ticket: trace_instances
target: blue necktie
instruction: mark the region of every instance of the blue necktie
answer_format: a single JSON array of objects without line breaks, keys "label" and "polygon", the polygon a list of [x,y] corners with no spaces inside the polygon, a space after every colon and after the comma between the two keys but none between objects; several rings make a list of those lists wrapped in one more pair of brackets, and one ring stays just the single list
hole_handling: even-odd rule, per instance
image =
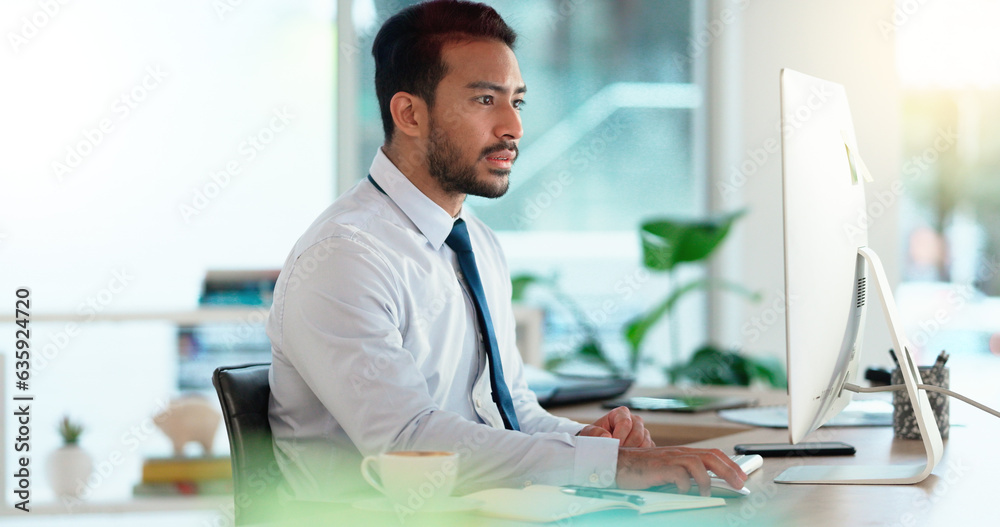
[{"label": "blue necktie", "polygon": [[507,429],[520,430],[508,387],[505,382],[496,338],[480,277],[472,249],[467,226],[463,219],[457,219],[445,243],[457,254],[459,264],[470,290],[474,303],[478,322],[487,348],[492,390],[492,396]]},{"label": "blue necktie", "polygon": [[[482,284],[475,261],[467,228],[463,219],[459,219],[455,223],[452,230],[445,243],[457,254],[459,264],[469,286],[474,302],[477,319],[481,332],[485,337],[491,379],[492,397],[498,408],[506,429],[519,430],[519,426],[511,397],[503,376],[501,361],[498,347]],[[384,195],[389,196],[369,174],[367,178],[374,187]]]}]

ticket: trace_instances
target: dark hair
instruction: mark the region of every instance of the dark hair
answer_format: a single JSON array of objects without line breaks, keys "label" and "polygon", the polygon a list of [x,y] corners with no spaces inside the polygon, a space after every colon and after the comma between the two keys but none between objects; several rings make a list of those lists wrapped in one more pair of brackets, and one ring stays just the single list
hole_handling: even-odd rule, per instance
[{"label": "dark hair", "polygon": [[483,4],[456,0],[434,0],[406,8],[385,21],[375,38],[372,51],[375,61],[375,87],[380,109],[386,143],[390,142],[395,127],[390,110],[390,101],[395,94],[401,91],[419,96],[432,108],[436,87],[446,73],[446,66],[441,57],[441,50],[445,43],[460,40],[499,40],[512,49],[517,35],[493,8]]}]

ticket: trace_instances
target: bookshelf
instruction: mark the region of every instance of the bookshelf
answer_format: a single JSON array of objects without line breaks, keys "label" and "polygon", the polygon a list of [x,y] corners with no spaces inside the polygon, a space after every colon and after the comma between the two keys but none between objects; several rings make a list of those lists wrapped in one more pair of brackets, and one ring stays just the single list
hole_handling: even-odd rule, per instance
[{"label": "bookshelf", "polygon": [[[117,496],[97,497],[87,500],[76,500],[71,506],[55,497],[38,501],[32,497],[30,517],[90,515],[144,513],[203,511],[206,518],[232,517],[233,495],[212,495],[170,496]],[[102,312],[92,315],[69,312],[32,312],[31,322],[36,325],[41,336],[51,329],[64,328],[71,324],[77,324],[81,327],[153,322],[160,322],[179,327],[218,323],[264,324],[270,307],[205,307],[191,310],[155,311]],[[5,362],[13,360],[0,348],[0,395],[4,396],[0,404],[0,410],[4,416],[8,415],[11,376],[9,371],[4,371]],[[11,477],[2,477],[0,481],[0,489],[5,497],[0,503],[0,524],[5,522],[2,518],[23,515],[22,511],[15,509],[6,496],[10,495]],[[4,454],[12,450],[11,435],[4,428],[8,419],[0,419],[0,435]],[[34,486],[43,487],[47,485],[43,472],[45,455],[38,455],[38,474],[33,481]],[[13,316],[5,315],[0,320],[10,326],[14,321]],[[4,468],[7,455],[0,455],[0,469]],[[38,433],[49,434],[47,430],[39,424]]]}]

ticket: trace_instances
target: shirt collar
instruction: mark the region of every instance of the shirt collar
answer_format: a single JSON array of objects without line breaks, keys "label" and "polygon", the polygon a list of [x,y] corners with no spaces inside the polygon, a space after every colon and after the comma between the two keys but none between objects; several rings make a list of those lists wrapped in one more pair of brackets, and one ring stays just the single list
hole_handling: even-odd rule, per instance
[{"label": "shirt collar", "polygon": [[[419,190],[389,159],[379,147],[368,173],[387,195],[415,225],[436,251],[440,249],[450,232],[456,219]],[[457,217],[464,218],[464,208]]]}]

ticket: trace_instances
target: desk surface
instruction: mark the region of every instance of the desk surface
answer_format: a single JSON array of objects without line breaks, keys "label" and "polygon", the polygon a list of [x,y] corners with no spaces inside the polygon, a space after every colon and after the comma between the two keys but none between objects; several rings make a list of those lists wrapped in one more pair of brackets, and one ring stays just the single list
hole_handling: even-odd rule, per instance
[{"label": "desk surface", "polygon": [[[931,476],[919,484],[891,486],[859,485],[791,485],[774,483],[773,479],[789,466],[807,464],[857,464],[920,463],[925,460],[921,441],[893,439],[892,427],[840,428],[823,428],[809,437],[809,441],[844,441],[857,447],[856,456],[813,457],[802,459],[766,458],[763,467],[752,475],[746,484],[753,494],[745,498],[728,499],[725,507],[644,515],[627,512],[595,513],[548,525],[599,526],[613,525],[730,526],[898,526],[983,525],[984,521],[996,522],[992,484],[1000,466],[995,450],[1000,431],[1000,420],[985,418],[967,421],[967,426],[953,426],[945,447],[945,456]],[[757,428],[726,422],[713,413],[691,415],[661,412],[640,412],[648,426],[659,437],[671,441],[689,437],[712,437],[689,444],[696,447],[719,448],[729,454],[737,443],[788,442],[787,430]],[[402,526],[459,525],[494,526],[531,525],[470,515],[429,515],[407,518]],[[340,520],[360,522],[367,525],[401,525],[394,514],[341,510],[334,515]],[[605,413],[598,404],[554,409],[554,413],[584,420]],[[781,393],[765,392],[759,394],[762,403],[781,404]]]}]

